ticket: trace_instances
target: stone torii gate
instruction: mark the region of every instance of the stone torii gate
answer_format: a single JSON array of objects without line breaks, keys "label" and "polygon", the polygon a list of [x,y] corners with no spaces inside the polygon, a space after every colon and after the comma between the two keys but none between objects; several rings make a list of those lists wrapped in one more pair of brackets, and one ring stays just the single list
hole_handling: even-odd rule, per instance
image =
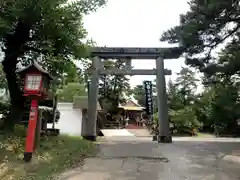
[{"label": "stone torii gate", "polygon": [[[84,134],[85,139],[95,141],[97,136],[96,132],[97,110],[97,105],[99,89],[99,76],[112,74],[113,75],[156,75],[157,89],[157,101],[158,109],[159,129],[158,142],[167,143],[171,143],[172,139],[169,130],[168,110],[166,88],[165,75],[171,75],[171,70],[164,69],[164,59],[174,59],[179,58],[182,52],[182,49],[178,47],[166,48],[132,48],[110,47],[96,47],[92,49],[91,53],[92,63],[91,74],[88,103],[88,120],[84,123],[86,123]],[[132,59],[156,59],[156,69],[132,69],[131,62]],[[126,61],[126,67],[123,69],[118,69],[114,68],[109,70],[104,69],[102,62],[105,59],[121,59]]]}]

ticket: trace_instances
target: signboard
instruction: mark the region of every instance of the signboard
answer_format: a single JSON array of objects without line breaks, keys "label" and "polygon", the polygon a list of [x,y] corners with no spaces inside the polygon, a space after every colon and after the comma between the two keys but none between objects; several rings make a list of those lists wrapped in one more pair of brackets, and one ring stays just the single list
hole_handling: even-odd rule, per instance
[{"label": "signboard", "polygon": [[150,81],[144,81],[145,94],[146,100],[146,111],[148,115],[153,115],[153,99],[152,86],[152,82]]}]

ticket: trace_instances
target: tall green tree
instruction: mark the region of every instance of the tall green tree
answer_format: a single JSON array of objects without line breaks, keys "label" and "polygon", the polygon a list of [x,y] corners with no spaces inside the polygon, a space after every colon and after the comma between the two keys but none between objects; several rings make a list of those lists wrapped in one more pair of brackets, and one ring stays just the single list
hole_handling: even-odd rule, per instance
[{"label": "tall green tree", "polygon": [[235,131],[235,130],[237,126],[237,121],[240,117],[239,111],[240,106],[239,97],[239,89],[240,87],[231,76],[227,76],[226,75],[222,76],[218,76],[214,79],[218,81],[218,82],[206,88],[198,102],[197,106],[199,111],[198,116],[199,114],[199,120],[203,122],[204,126],[209,129],[212,125],[216,124],[222,126],[224,131],[229,133]]},{"label": "tall green tree", "polygon": [[[229,127],[237,126],[236,121],[239,117],[238,113],[239,103],[238,90],[239,92],[239,75],[240,65],[239,56],[240,28],[240,13],[239,15],[240,5],[239,0],[228,1],[220,0],[205,1],[191,0],[189,3],[190,9],[187,13],[180,15],[180,25],[174,27],[162,34],[161,41],[166,41],[170,43],[179,43],[183,48],[183,54],[186,59],[186,63],[191,66],[196,67],[206,75],[202,79],[205,86],[206,86],[202,94],[196,97],[195,106],[195,112],[199,120],[206,126],[210,126],[213,124],[223,124],[228,129],[233,129]],[[218,47],[225,43],[226,45],[219,54],[213,53]]]},{"label": "tall green tree", "polygon": [[84,73],[81,68],[77,67],[77,66],[73,61],[69,61],[69,62],[70,63],[66,64],[66,68],[65,73],[60,75],[61,83],[63,85],[67,85],[69,83],[77,83],[84,84],[85,82],[84,77]]},{"label": "tall green tree", "polygon": [[168,82],[168,86],[167,90],[168,96],[169,116],[172,128],[172,130],[179,133],[185,132],[191,132],[192,127],[193,128],[197,128],[200,126],[200,122],[198,120],[194,110],[195,106],[194,103],[195,103],[197,84],[196,86],[197,80],[194,74],[195,74],[191,69],[183,67],[177,77],[175,82],[171,81]]},{"label": "tall green tree", "polygon": [[138,85],[134,87],[132,91],[133,97],[136,101],[137,99],[138,104],[142,106],[145,106],[146,104],[145,91],[143,85]]},{"label": "tall green tree", "polygon": [[[180,15],[180,25],[174,27],[162,34],[161,40],[166,41],[170,43],[180,43],[181,46],[184,47],[184,55],[186,58],[186,63],[192,66],[200,68],[203,71],[209,74],[212,74],[219,71],[238,71],[240,68],[239,64],[236,61],[229,64],[219,65],[220,62],[214,62],[213,60],[212,53],[219,45],[228,41],[229,46],[234,48],[239,45],[240,39],[239,37],[240,33],[240,5],[239,0],[233,0],[229,1],[223,0],[208,0],[204,1],[194,0],[189,1],[190,10],[186,13]],[[229,68],[232,67],[232,63],[236,66],[233,68]]]},{"label": "tall green tree", "polygon": [[[100,100],[105,109],[111,111],[116,111],[119,104],[119,103],[123,103],[126,99],[124,95],[128,93],[130,91],[130,87],[129,80],[125,75],[104,75],[100,77],[100,86],[99,88]],[[111,69],[115,68],[116,70],[125,68],[126,63],[122,60],[105,60],[104,63],[104,68],[107,69]]]},{"label": "tall green tree", "polygon": [[76,58],[79,59],[87,55],[86,40],[87,33],[83,26],[83,15],[95,10],[104,4],[105,0],[81,0],[77,1],[57,0],[53,1],[43,0],[24,0],[20,1],[10,0],[5,0],[0,2],[0,45],[3,52],[4,52],[3,69],[6,75],[12,106],[9,119],[19,119],[24,100],[20,90],[15,72],[17,67],[16,65],[20,62],[24,64],[28,61],[38,58],[38,61],[43,62],[40,64],[48,65],[48,70],[64,68],[64,64],[72,58]]},{"label": "tall green tree", "polygon": [[188,105],[192,103],[195,99],[196,92],[197,88],[198,79],[196,77],[196,73],[192,70],[191,69],[186,67],[182,67],[182,68],[178,74],[178,76],[176,79],[175,87],[176,85],[178,89],[181,94],[183,99],[182,100],[183,105]]},{"label": "tall green tree", "polygon": [[170,79],[167,85],[167,89],[168,101],[168,105],[169,109],[182,109],[184,107],[183,102],[182,104],[183,99],[180,92],[179,91],[178,86],[171,80]]},{"label": "tall green tree", "polygon": [[57,94],[58,94],[58,101],[65,102],[73,102],[75,96],[87,96],[87,92],[84,84],[74,83],[68,83],[68,84],[63,87],[63,88],[59,90]]}]

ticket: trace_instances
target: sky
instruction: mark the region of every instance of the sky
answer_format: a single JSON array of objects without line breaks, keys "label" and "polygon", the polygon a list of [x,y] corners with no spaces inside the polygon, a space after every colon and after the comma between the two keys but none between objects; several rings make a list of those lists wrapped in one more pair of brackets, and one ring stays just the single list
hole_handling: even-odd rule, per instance
[{"label": "sky", "polygon": [[[106,6],[91,14],[84,17],[84,24],[89,34],[89,38],[91,38],[96,42],[98,46],[121,47],[168,47],[168,43],[161,43],[159,39],[162,33],[172,27],[179,24],[179,15],[186,12],[189,8],[186,0],[109,0]],[[183,57],[178,59],[170,60],[164,60],[165,68],[171,69],[173,74],[170,76],[166,76],[166,82],[170,78],[174,80],[176,77],[176,73],[180,71],[182,65],[184,67],[184,61]],[[151,69],[155,68],[155,60],[133,60],[132,65],[138,69]],[[130,83],[132,87],[141,83],[145,80],[152,80],[156,78],[153,76],[131,76]]]}]

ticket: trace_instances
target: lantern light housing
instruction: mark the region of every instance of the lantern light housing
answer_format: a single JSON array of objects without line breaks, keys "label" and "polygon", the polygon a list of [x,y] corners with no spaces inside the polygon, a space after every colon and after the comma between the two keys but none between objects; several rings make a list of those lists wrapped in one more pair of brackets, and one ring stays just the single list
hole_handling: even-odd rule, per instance
[{"label": "lantern light housing", "polygon": [[25,82],[24,86],[25,85],[24,89],[30,91],[35,91],[40,90],[41,85],[42,81],[42,75],[40,74],[26,74],[26,78]]},{"label": "lantern light housing", "polygon": [[23,85],[24,96],[33,96],[46,97],[48,94],[48,90],[50,86],[50,80],[52,80],[52,78],[47,71],[43,69],[40,65],[35,62],[34,63],[24,68],[17,71],[17,72],[20,76],[21,79],[24,80]]}]

